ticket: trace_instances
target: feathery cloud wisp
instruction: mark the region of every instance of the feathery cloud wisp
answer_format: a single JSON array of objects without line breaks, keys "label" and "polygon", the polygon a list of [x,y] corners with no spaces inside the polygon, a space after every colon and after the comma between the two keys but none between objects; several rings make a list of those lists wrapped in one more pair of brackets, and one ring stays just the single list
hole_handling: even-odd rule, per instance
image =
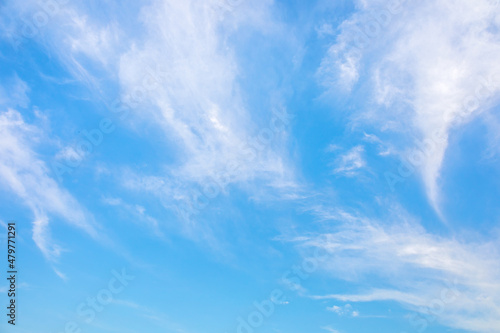
[{"label": "feathery cloud wisp", "polygon": [[436,302],[440,304],[438,320],[447,326],[480,332],[495,332],[500,326],[500,271],[498,264],[500,249],[500,240],[496,239],[479,243],[434,235],[427,232],[411,217],[404,213],[398,213],[392,218],[393,222],[383,223],[365,217],[336,213],[325,214],[320,207],[315,209],[319,214],[337,222],[335,226],[307,237],[298,238],[297,242],[306,248],[310,247],[323,249],[332,256],[320,268],[338,278],[353,282],[360,286],[367,284],[366,289],[359,288],[362,292],[352,295],[334,294],[312,297],[316,299],[333,299],[346,302],[396,301],[415,311],[434,307]]},{"label": "feathery cloud wisp", "polygon": [[50,239],[49,228],[49,216],[59,217],[64,221],[81,229],[93,237],[97,237],[96,225],[92,217],[77,201],[69,192],[59,186],[57,182],[51,178],[49,169],[46,165],[37,155],[33,147],[41,133],[36,127],[26,123],[19,112],[11,109],[0,114],[0,134],[2,138],[0,142],[0,182],[18,196],[32,211],[34,216],[33,231],[33,239],[44,255],[50,260],[54,260],[61,254],[61,248]]},{"label": "feathery cloud wisp", "polygon": [[500,93],[500,66],[496,60],[500,55],[500,42],[493,32],[500,28],[500,9],[493,1],[483,0],[471,2],[466,0],[422,1],[418,2],[400,1],[400,7],[378,0],[358,1],[359,11],[343,23],[341,33],[326,55],[319,70],[320,76],[328,89],[334,88],[338,79],[349,90],[356,91],[355,84],[361,79],[358,74],[361,70],[368,78],[358,89],[369,89],[372,97],[366,104],[367,109],[352,117],[358,120],[373,122],[397,133],[406,133],[408,139],[418,138],[420,142],[432,142],[433,151],[423,155],[419,168],[430,201],[439,212],[439,181],[448,144],[448,136],[455,127],[466,123],[489,108]]}]

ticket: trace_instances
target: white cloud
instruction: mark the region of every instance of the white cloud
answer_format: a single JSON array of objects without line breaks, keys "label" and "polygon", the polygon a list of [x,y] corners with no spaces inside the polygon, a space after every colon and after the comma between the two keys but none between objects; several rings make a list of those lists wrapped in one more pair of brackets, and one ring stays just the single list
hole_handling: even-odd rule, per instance
[{"label": "white cloud", "polygon": [[[354,282],[361,292],[357,294],[334,294],[312,297],[316,299],[332,299],[344,302],[396,301],[412,310],[423,313],[430,311],[441,323],[451,327],[478,332],[499,332],[500,322],[500,267],[499,269],[500,240],[496,238],[477,240],[462,240],[429,234],[411,217],[399,210],[395,210],[389,222],[384,223],[367,218],[339,212],[326,212],[321,208],[315,207],[318,214],[324,221],[327,216],[333,223],[323,232],[311,235],[305,241],[303,237],[296,240],[306,248],[320,248],[326,250],[329,255],[320,268],[335,277]],[[328,308],[335,313],[344,313],[344,309],[338,306]]]},{"label": "white cloud", "polygon": [[[121,56],[119,75],[124,95],[133,96],[142,86],[144,79],[148,74],[143,70],[149,66],[159,68],[156,79],[159,83],[148,89],[142,89],[146,95],[147,107],[140,109],[142,116],[154,121],[162,128],[166,138],[173,140],[180,146],[179,152],[183,162],[174,172],[176,176],[183,178],[187,181],[201,181],[212,175],[225,169],[228,161],[242,159],[246,148],[261,128],[257,124],[242,102],[237,82],[238,66],[232,46],[225,41],[235,28],[225,26],[220,20],[220,9],[216,0],[202,3],[189,1],[156,1],[150,6],[143,8],[140,16],[146,27],[145,40],[139,45],[133,44],[128,51]],[[286,177],[283,156],[272,148],[281,142],[280,134],[276,133],[272,144],[265,145],[263,149],[251,163],[242,163],[237,171],[231,174],[235,181],[251,179],[258,175],[278,177]],[[232,13],[236,25],[248,19],[237,13]]]},{"label": "white cloud", "polygon": [[[163,134],[154,138],[164,144],[166,154],[173,155],[174,162],[168,166],[168,172],[155,175],[169,183],[190,184],[184,193],[172,194],[180,198],[193,193],[193,187],[203,186],[215,177],[225,177],[231,183],[247,184],[254,180],[263,180],[272,188],[280,190],[295,187],[294,171],[290,166],[286,150],[287,128],[273,112],[282,114],[279,94],[273,93],[268,110],[249,110],[239,84],[242,70],[236,56],[236,43],[231,42],[236,33],[243,29],[269,34],[281,29],[272,16],[272,0],[223,4],[220,0],[194,1],[156,0],[143,4],[137,4],[132,20],[117,12],[108,21],[101,21],[81,4],[65,4],[44,28],[43,42],[49,51],[57,56],[75,78],[92,88],[97,97],[107,103],[111,112],[117,106],[111,101],[119,101],[131,110],[124,116],[114,113],[130,130],[140,132],[151,126]],[[36,10],[37,4],[31,1],[27,4],[12,6],[19,12]],[[108,95],[103,83],[118,87],[119,95]],[[65,149],[57,156],[61,158],[74,155],[71,150]]]},{"label": "white cloud", "polygon": [[355,310],[353,310],[352,306],[349,304],[347,304],[343,306],[339,306],[335,305],[330,307],[325,308],[327,309],[327,311],[333,312],[340,316],[348,316],[357,317],[359,316],[359,312]]},{"label": "white cloud", "polygon": [[324,330],[325,330],[331,333],[341,333],[337,330],[332,328],[333,327],[328,326],[324,326],[320,328]]},{"label": "white cloud", "polygon": [[[406,134],[410,138],[417,137],[419,141],[432,140],[436,146],[432,153],[426,154],[419,168],[431,203],[439,210],[440,195],[439,184],[443,162],[448,145],[448,136],[455,127],[466,123],[489,108],[500,93],[500,65],[497,60],[500,55],[500,41],[498,37],[500,26],[500,6],[488,0],[471,1],[465,0],[421,1],[417,2],[401,1],[402,7],[394,10],[388,2],[377,0],[358,1],[358,11],[342,25],[342,32],[325,57],[319,71],[323,76],[323,82],[332,90],[338,80],[351,89],[359,79],[365,83],[359,92],[366,96],[366,86],[371,87],[373,99],[365,105],[370,110],[352,117],[358,121],[370,121],[397,132]],[[359,72],[367,73],[360,78]],[[435,139],[438,132],[441,140]]]},{"label": "white cloud", "polygon": [[328,50],[328,54],[322,61],[317,73],[318,78],[328,90],[332,90],[336,88],[341,88],[342,91],[350,91],[359,78],[359,61],[360,63],[359,55],[355,52],[344,52],[341,45],[335,45]]},{"label": "white cloud", "polygon": [[122,210],[127,216],[131,217],[133,221],[142,223],[146,225],[156,236],[160,237],[164,236],[161,230],[159,223],[157,219],[147,214],[146,210],[143,206],[135,204],[131,204],[125,203],[122,199],[118,198],[110,197],[106,197],[102,199],[104,203],[110,206],[115,206]]},{"label": "white cloud", "polygon": [[335,30],[332,26],[332,25],[327,23],[323,23],[315,28],[316,31],[318,35],[318,37],[322,38],[326,36],[331,36],[335,34]]},{"label": "white cloud", "polygon": [[0,113],[0,134],[2,138],[0,142],[0,181],[4,187],[19,197],[33,212],[34,219],[33,228],[33,240],[48,259],[55,260],[60,254],[62,250],[50,237],[49,226],[49,217],[59,217],[64,221],[81,229],[93,237],[97,237],[96,225],[91,215],[64,189],[59,186],[55,180],[51,178],[49,169],[34,150],[34,145],[40,140],[41,134],[38,128],[26,123],[19,112],[9,109],[8,111]]},{"label": "white cloud", "polygon": [[0,87],[0,106],[9,106],[13,107],[18,106],[25,108],[29,105],[29,99],[27,94],[29,91],[28,85],[15,74],[14,76],[10,78],[5,80]]},{"label": "white cloud", "polygon": [[[113,100],[120,96],[105,96],[102,82],[117,84],[121,91],[121,99],[132,110],[125,122],[138,131],[137,122],[145,121],[156,125],[163,131],[165,146],[170,148],[170,142],[176,142],[178,159],[175,176],[198,182],[225,168],[229,160],[241,160],[248,150],[256,150],[252,146],[261,129],[267,130],[273,117],[270,111],[283,107],[278,103],[270,106],[263,122],[260,116],[254,117],[244,104],[237,80],[240,73],[234,47],[228,40],[241,28],[268,32],[278,30],[271,16],[272,1],[264,0],[236,3],[213,0],[201,2],[195,1],[156,0],[149,3],[135,5],[141,9],[129,14],[136,15],[132,21],[117,13],[109,21],[101,22],[94,16],[87,13],[85,5],[69,4],[61,5],[43,28],[45,46],[54,53],[75,77],[92,88],[98,97],[104,99],[113,110]],[[238,181],[263,177],[269,180],[288,182],[292,176],[287,166],[283,147],[286,129],[273,133],[272,142],[263,146],[252,163],[241,163],[239,170],[231,175]],[[22,4],[11,4],[9,8],[18,14],[40,10],[36,1],[30,0]],[[134,34],[124,34],[130,30],[134,30]]]},{"label": "white cloud", "polygon": [[112,59],[111,55],[115,52],[114,48],[116,48],[119,42],[119,38],[121,33],[115,23],[112,23],[101,26],[98,24],[93,22],[89,22],[89,17],[81,15],[74,11],[67,11],[71,16],[69,22],[72,22],[68,27],[75,30],[70,34],[66,31],[64,32],[67,37],[65,41],[70,47],[72,55],[83,54],[92,59],[97,61],[106,67]]},{"label": "white cloud", "polygon": [[339,157],[334,164],[335,166],[333,172],[336,174],[341,174],[348,177],[352,177],[358,174],[359,170],[366,167],[366,162],[363,156],[364,152],[364,146],[355,146],[347,152]]},{"label": "white cloud", "polygon": [[74,148],[70,146],[66,146],[61,149],[60,150],[56,155],[55,158],[58,160],[80,161],[85,157],[78,153]]},{"label": "white cloud", "polygon": [[32,230],[33,234],[32,238],[35,243],[45,256],[47,258],[53,260],[59,257],[63,250],[60,246],[55,243],[50,234],[49,227],[49,222],[47,216],[41,215],[43,216],[36,216],[36,220],[33,222],[33,226]]}]

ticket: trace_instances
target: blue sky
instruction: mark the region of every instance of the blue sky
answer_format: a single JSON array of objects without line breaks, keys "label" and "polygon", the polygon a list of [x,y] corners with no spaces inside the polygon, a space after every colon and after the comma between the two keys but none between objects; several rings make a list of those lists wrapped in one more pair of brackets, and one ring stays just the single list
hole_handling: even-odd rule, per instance
[{"label": "blue sky", "polygon": [[[382,1],[176,0],[118,1],[23,0],[0,4],[0,226],[6,229],[7,221],[17,221],[18,315],[16,328],[1,320],[1,332],[41,333],[82,332],[278,333],[313,332],[349,333],[382,332],[500,332],[500,176],[500,117],[500,6],[497,0]],[[0,285],[5,305],[7,285],[4,279]]]}]

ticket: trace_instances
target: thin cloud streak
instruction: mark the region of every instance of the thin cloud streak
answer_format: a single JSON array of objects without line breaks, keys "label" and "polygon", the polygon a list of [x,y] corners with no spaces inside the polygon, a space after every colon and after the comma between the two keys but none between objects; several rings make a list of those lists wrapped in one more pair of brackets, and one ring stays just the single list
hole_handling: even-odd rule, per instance
[{"label": "thin cloud streak", "polygon": [[498,261],[500,250],[500,239],[493,239],[479,243],[433,235],[425,231],[415,219],[403,212],[398,212],[384,223],[364,217],[345,213],[329,212],[318,206],[313,211],[324,221],[336,222],[321,232],[313,233],[309,236],[289,237],[289,241],[296,242],[302,249],[317,248],[327,251],[330,257],[320,269],[336,278],[348,281],[357,285],[362,292],[354,295],[335,294],[319,295],[310,295],[315,300],[333,299],[345,302],[395,301],[413,310],[418,311],[433,304],[436,299],[440,300],[450,293],[455,293],[455,299],[446,303],[438,317],[439,322],[451,327],[479,332],[495,332],[500,326],[500,272]]}]

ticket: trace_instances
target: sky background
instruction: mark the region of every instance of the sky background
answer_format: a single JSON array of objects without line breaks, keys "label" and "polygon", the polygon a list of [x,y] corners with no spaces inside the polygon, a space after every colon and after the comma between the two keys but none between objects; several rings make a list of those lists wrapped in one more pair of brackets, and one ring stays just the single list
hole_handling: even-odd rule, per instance
[{"label": "sky background", "polygon": [[[7,0],[0,3],[0,227],[5,230],[9,220],[17,222],[18,308],[15,329],[2,318],[0,331],[21,333],[116,332],[243,333],[500,332],[500,116],[500,2],[495,0],[294,1],[276,0],[164,0],[130,1]],[[5,260],[0,287],[2,303],[8,303]],[[0,245],[6,251],[6,230]]]}]

